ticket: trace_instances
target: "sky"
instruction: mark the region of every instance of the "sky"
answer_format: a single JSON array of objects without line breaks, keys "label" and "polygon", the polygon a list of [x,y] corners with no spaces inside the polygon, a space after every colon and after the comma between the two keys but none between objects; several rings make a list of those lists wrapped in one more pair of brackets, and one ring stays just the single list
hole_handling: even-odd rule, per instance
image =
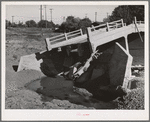
[{"label": "sky", "polygon": [[[71,16],[78,17],[82,19],[85,18],[86,15],[90,20],[95,21],[95,12],[97,12],[97,21],[103,21],[103,18],[107,17],[107,12],[110,16],[115,7],[119,6],[117,5],[46,5],[46,17],[49,22],[51,19],[50,9],[54,9],[52,11],[52,21],[56,24],[61,24],[63,21],[63,17],[67,18],[67,16]],[[41,21],[40,20],[40,5],[6,5],[6,16],[5,18],[11,22],[13,21],[14,22],[18,23],[19,21],[24,23],[28,20],[33,20],[37,22]],[[44,18],[45,20],[45,5],[42,5],[43,20]],[[13,16],[15,17],[12,17]]]}]

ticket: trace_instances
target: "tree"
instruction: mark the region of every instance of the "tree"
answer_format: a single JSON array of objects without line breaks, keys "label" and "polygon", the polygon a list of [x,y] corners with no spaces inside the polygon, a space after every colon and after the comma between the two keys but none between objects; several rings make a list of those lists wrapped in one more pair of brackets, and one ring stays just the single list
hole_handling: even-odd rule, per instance
[{"label": "tree", "polygon": [[42,20],[38,22],[38,27],[47,28],[45,27],[49,28],[53,28],[51,29],[55,28],[55,25],[52,21],[50,22],[46,20]]},{"label": "tree", "polygon": [[78,17],[76,17],[76,18],[72,16],[68,16],[65,22],[62,23],[59,28],[60,31],[67,32],[74,31],[79,29],[82,28],[85,33],[86,27],[90,27],[92,24],[91,20],[88,18],[81,19]]},{"label": "tree", "polygon": [[68,23],[64,22],[60,25],[59,30],[61,32],[66,32],[67,30],[67,24]]},{"label": "tree", "polygon": [[30,20],[25,22],[28,28],[29,27],[36,27],[37,25],[35,21],[34,20]]},{"label": "tree", "polygon": [[64,21],[59,28],[61,30],[64,32],[68,32],[76,30],[80,28],[79,26],[80,18],[76,17],[78,18],[76,18],[72,16],[68,16],[65,23]]},{"label": "tree", "polygon": [[47,23],[47,27],[50,28],[54,29],[55,27],[55,25],[52,21]]},{"label": "tree", "polygon": [[57,24],[56,23],[55,28],[59,28],[60,26],[61,25]]},{"label": "tree", "polygon": [[109,17],[110,21],[114,21],[116,20],[123,19],[126,24],[128,24],[132,23],[132,20],[133,22],[135,15],[138,21],[139,20],[144,21],[144,5],[123,5],[121,6],[116,7],[112,13],[113,14]]},{"label": "tree", "polygon": [[20,20],[17,26],[20,27],[24,27],[23,22],[20,22]]},{"label": "tree", "polygon": [[91,20],[89,18],[85,18],[81,20],[79,24],[79,27],[82,29],[83,33],[86,33],[86,28],[91,26],[92,24]]},{"label": "tree", "polygon": [[133,16],[136,16],[137,20],[145,21],[144,20],[144,5],[132,5],[130,6],[129,7],[131,12]]},{"label": "tree", "polygon": [[6,29],[11,26],[11,22],[7,20],[6,21]]},{"label": "tree", "polygon": [[93,22],[92,24],[93,26],[97,26],[105,23],[106,22]]},{"label": "tree", "polygon": [[76,18],[72,16],[68,16],[66,20],[66,30],[69,31],[73,31],[79,29],[79,26],[80,18],[76,17],[78,18]]},{"label": "tree", "polygon": [[105,18],[104,17],[103,22],[107,23],[105,22],[110,22],[110,16],[109,16]]}]

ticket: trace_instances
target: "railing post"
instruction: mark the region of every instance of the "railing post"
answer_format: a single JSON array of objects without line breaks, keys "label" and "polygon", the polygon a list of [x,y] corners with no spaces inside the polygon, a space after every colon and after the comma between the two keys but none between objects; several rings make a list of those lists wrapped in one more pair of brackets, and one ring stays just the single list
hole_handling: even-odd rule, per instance
[{"label": "railing post", "polygon": [[66,40],[68,40],[67,33],[64,33]]},{"label": "railing post", "polygon": [[45,39],[46,45],[46,47],[48,51],[52,50],[51,42],[50,42],[49,38],[47,38]]},{"label": "railing post", "polygon": [[121,19],[122,27],[124,27],[123,19]]},{"label": "railing post", "polygon": [[116,22],[116,29],[118,25]]},{"label": "railing post", "polygon": [[93,25],[92,24],[92,28],[95,32],[95,29]]},{"label": "railing post", "polygon": [[137,21],[136,17],[134,17],[135,23],[137,23]]},{"label": "railing post", "polygon": [[109,25],[107,21],[106,25],[107,25],[106,31],[109,31]]},{"label": "railing post", "polygon": [[94,52],[96,47],[95,48],[93,43],[92,42],[92,38],[93,40],[92,36],[91,29],[89,26],[87,29],[87,39],[90,45],[90,50],[92,54]]},{"label": "railing post", "polygon": [[80,29],[81,35],[83,35],[82,29]]},{"label": "railing post", "polygon": [[134,24],[134,21],[131,22]]},{"label": "railing post", "polygon": [[124,36],[125,40],[125,43],[127,52],[129,53],[129,48],[127,35]]}]

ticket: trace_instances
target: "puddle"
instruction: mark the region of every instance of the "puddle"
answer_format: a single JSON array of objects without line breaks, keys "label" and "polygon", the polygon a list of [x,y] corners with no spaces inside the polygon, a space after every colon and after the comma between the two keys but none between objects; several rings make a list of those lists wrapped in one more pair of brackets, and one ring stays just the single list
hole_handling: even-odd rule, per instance
[{"label": "puddle", "polygon": [[67,100],[72,103],[75,104],[79,105],[83,105],[87,107],[92,107],[96,109],[113,109],[117,106],[112,102],[107,102],[107,103],[93,99],[94,98],[89,98],[85,96],[79,94],[73,91],[73,81],[67,80],[66,80],[62,77],[52,78],[48,77],[44,77],[44,78],[39,79],[32,82],[28,84],[26,84],[26,88],[34,91],[38,93],[42,94],[47,97],[47,101],[49,101],[49,102],[53,99]]},{"label": "puddle", "polygon": [[42,88],[41,83],[40,84],[41,79],[40,79],[33,81],[33,82],[27,85],[26,84],[26,88],[34,91],[37,91],[38,88]]}]

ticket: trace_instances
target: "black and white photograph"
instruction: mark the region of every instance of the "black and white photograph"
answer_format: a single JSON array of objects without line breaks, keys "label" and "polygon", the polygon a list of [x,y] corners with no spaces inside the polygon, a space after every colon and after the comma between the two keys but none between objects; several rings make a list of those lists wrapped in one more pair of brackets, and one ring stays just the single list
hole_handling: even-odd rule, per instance
[{"label": "black and white photograph", "polygon": [[2,63],[1,67],[2,73],[2,93],[2,120],[89,120],[149,120],[149,78],[149,37],[149,21],[148,2],[144,1],[110,2],[91,1],[87,2],[60,1],[52,2],[54,1],[40,2],[42,1],[28,2],[9,1],[7,2],[2,2],[1,20],[2,28],[2,38],[1,45],[2,57],[1,55]]}]

